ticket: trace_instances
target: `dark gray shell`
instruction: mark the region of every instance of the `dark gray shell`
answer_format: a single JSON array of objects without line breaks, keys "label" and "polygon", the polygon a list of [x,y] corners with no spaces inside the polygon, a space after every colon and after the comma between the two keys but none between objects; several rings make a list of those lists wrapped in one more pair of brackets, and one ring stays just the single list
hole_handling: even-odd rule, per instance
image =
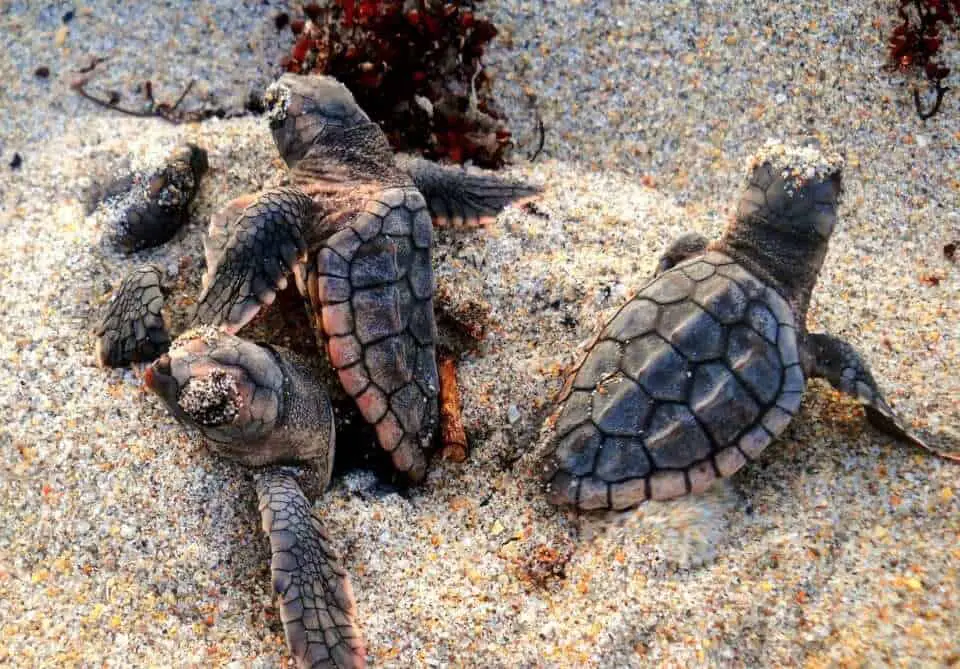
[{"label": "dark gray shell", "polygon": [[381,446],[391,453],[395,467],[417,481],[426,473],[426,455],[438,418],[439,380],[435,357],[436,326],[433,313],[434,277],[431,263],[432,223],[424,198],[414,187],[385,189],[370,200],[349,226],[330,237],[316,255],[317,291],[314,308],[320,317],[330,359],[345,390],[356,402],[366,420],[375,426]]},{"label": "dark gray shell", "polygon": [[798,409],[805,382],[799,359],[796,322],[787,301],[723,253],[711,252],[680,264],[650,282],[605,326],[568,382],[556,417],[555,434],[543,470],[552,502],[574,504],[584,509],[625,509],[648,499],[667,499],[703,490],[718,477],[729,476],[758,454],[783,430]]}]

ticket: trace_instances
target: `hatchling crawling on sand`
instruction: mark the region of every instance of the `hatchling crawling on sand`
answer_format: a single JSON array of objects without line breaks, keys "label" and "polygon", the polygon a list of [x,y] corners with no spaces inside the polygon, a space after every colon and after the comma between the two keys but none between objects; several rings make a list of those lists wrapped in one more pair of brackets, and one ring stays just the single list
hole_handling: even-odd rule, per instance
[{"label": "hatchling crawling on sand", "polygon": [[[790,147],[770,142],[755,158],[734,219],[720,239],[710,242],[695,233],[679,237],[662,256],[655,277],[635,294],[599,333],[561,391],[561,403],[548,424],[547,455],[540,461],[550,501],[585,509],[626,509],[649,499],[662,500],[703,491],[718,478],[730,476],[766,448],[783,431],[798,411],[807,379],[819,377],[861,402],[872,425],[899,439],[934,450],[907,429],[885,401],[862,356],[849,344],[826,333],[807,333],[806,318],[811,295],[836,222],[843,159],[812,144]],[[935,452],[949,459],[960,460],[959,456]]]},{"label": "hatchling crawling on sand", "polygon": [[[204,244],[207,265],[192,327],[146,370],[144,382],[182,423],[199,430],[213,451],[252,467],[267,467],[256,480],[263,526],[270,537],[274,588],[282,599],[281,616],[291,651],[300,666],[360,666],[365,658],[349,584],[295,479],[282,465],[307,465],[316,470],[324,486],[330,479],[336,429],[329,397],[296,355],[281,348],[245,341],[235,334],[271,303],[293,275],[318,339],[345,390],[371,425],[397,470],[414,482],[423,478],[438,419],[439,380],[435,355],[434,278],[431,262],[434,220],[468,226],[486,221],[511,202],[534,195],[539,189],[420,160],[396,160],[381,129],[358,107],[348,89],[331,78],[285,75],[266,91],[272,137],[290,170],[292,185],[236,199],[212,217]],[[136,269],[121,285],[97,328],[100,363],[113,366],[155,357],[169,345],[162,315],[161,270],[149,266]]]}]

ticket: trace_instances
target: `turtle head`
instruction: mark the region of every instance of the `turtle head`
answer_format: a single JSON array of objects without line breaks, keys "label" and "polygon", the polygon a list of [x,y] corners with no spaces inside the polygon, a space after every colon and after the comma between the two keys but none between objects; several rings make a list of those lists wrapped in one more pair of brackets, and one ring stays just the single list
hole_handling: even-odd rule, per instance
[{"label": "turtle head", "polygon": [[362,126],[373,125],[370,119],[362,110],[347,87],[332,77],[286,73],[267,89],[264,98],[271,130],[281,156],[291,168],[303,158],[316,145],[327,143],[341,143],[345,131]]},{"label": "turtle head", "polygon": [[206,326],[189,331],[176,340],[168,353],[153,362],[144,373],[144,385],[163,400],[169,411],[181,422],[200,431],[214,446],[234,451],[263,443],[272,433],[282,413],[283,373],[271,350]]},{"label": "turtle head", "polygon": [[739,201],[735,218],[723,235],[721,245],[738,257],[748,260],[778,282],[782,290],[799,311],[804,312],[824,258],[837,220],[837,211],[842,190],[843,159],[839,154],[826,151],[815,141],[809,140],[801,144],[787,145],[777,142],[767,142],[750,162],[746,188]]},{"label": "turtle head", "polygon": [[802,145],[787,145],[768,141],[750,162],[748,185],[738,204],[736,219],[739,224],[756,228],[757,234],[780,234],[816,244],[826,244],[832,234],[837,218],[837,208],[842,189],[842,174],[843,160],[841,156],[824,152],[816,141],[810,140]]}]

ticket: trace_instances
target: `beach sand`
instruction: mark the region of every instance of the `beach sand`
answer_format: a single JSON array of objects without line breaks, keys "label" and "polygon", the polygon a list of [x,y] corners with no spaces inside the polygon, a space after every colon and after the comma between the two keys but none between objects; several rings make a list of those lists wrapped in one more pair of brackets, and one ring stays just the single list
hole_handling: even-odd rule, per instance
[{"label": "beach sand", "polygon": [[[530,472],[530,455],[563,374],[593,333],[650,274],[664,245],[683,231],[717,235],[732,211],[748,158],[768,138],[821,134],[846,153],[846,198],[811,308],[810,328],[843,336],[863,351],[894,408],[943,447],[960,443],[960,268],[942,250],[960,239],[960,97],[950,91],[940,115],[921,122],[902,77],[882,70],[894,2],[738,2],[532,3],[496,0],[482,4],[501,31],[486,59],[517,136],[516,163],[507,173],[547,187],[534,209],[510,208],[485,230],[437,233],[436,274],[455,302],[484,301],[494,325],[482,345],[459,360],[465,423],[473,448],[466,463],[435,462],[426,483],[405,496],[377,489],[362,471],[340,477],[314,505],[351,575],[371,665],[394,667],[479,666],[951,666],[960,663],[960,468],[887,438],[867,425],[858,406],[820,382],[812,382],[797,420],[757,461],[704,495],[615,515],[579,515],[549,508]],[[167,3],[134,10],[124,3],[93,0],[83,5],[0,2],[0,336],[0,664],[15,666],[285,666],[289,660],[271,592],[266,539],[259,532],[253,485],[243,468],[217,459],[188,437],[130,371],[103,371],[94,366],[92,329],[102,304],[134,263],[157,261],[178,284],[174,307],[181,316],[195,292],[202,264],[200,234],[210,214],[234,197],[278,182],[283,172],[264,120],[250,117],[176,126],[101,110],[69,91],[69,83],[93,56],[109,56],[90,85],[134,99],[134,85],[150,78],[159,100],[173,100],[190,78],[198,81],[187,104],[235,107],[270,81],[287,37],[274,30],[276,8],[257,2]],[[126,258],[101,247],[102,220],[85,216],[84,194],[103,174],[146,163],[184,139],[203,145],[211,155],[192,221],[170,244]],[[523,161],[535,148],[537,114],[547,128],[544,152],[533,164]],[[944,48],[955,67],[960,49],[955,40]]]}]

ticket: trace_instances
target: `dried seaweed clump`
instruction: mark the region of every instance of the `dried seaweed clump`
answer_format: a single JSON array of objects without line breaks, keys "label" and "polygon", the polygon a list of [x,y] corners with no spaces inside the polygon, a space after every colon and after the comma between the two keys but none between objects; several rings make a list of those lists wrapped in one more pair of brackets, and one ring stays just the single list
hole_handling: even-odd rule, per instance
[{"label": "dried seaweed clump", "polygon": [[480,62],[486,46],[498,32],[491,22],[476,16],[474,0],[438,2],[433,0],[330,0],[323,6],[311,3],[304,8],[305,18],[293,20],[288,24],[296,39],[290,53],[281,63],[287,71],[297,73],[315,72],[336,77],[352,91],[358,103],[384,130],[395,149],[420,153],[431,159],[462,163],[468,161],[492,169],[502,165],[511,139],[504,117],[492,100],[491,83]]},{"label": "dried seaweed clump", "polygon": [[924,110],[919,89],[915,86],[913,92],[915,105],[919,118],[926,119],[935,115],[940,109],[945,93],[949,90],[943,83],[951,70],[938,61],[938,54],[943,42],[942,32],[950,27],[956,30],[960,24],[960,0],[899,0],[897,12],[901,21],[894,29],[889,42],[888,67],[905,72],[913,70],[923,72],[935,97],[934,101],[928,110]]}]

